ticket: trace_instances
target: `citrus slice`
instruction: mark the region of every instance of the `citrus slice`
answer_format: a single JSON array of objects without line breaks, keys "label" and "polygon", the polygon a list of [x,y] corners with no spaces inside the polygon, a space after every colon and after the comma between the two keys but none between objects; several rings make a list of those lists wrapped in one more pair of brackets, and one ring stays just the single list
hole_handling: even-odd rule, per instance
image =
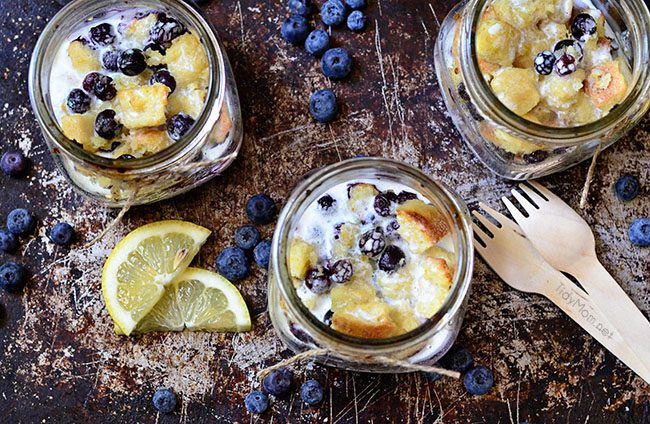
[{"label": "citrus slice", "polygon": [[157,222],[140,227],[127,235],[114,249],[104,265],[102,276],[102,290],[108,310],[115,323],[126,335],[130,334],[137,325],[153,308],[164,295],[166,286],[188,267],[190,263],[210,234],[209,229],[187,222],[171,220]]},{"label": "citrus slice", "polygon": [[[251,327],[250,317],[246,304],[239,291],[226,279],[219,274],[196,268],[188,268],[171,283],[165,287],[165,293],[151,311],[141,320],[132,333],[144,333],[162,331],[180,331],[187,329],[192,331],[233,332],[249,331]],[[121,333],[116,325],[116,332]]]}]

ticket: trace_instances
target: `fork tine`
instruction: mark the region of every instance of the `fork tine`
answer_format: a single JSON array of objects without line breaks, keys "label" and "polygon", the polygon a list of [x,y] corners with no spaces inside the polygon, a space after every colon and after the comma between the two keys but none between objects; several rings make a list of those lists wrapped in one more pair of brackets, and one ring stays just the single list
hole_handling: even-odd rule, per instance
[{"label": "fork tine", "polygon": [[527,219],[515,206],[510,200],[510,199],[504,196],[501,199],[515,220],[519,225],[526,219]]},{"label": "fork tine", "polygon": [[510,219],[485,204],[481,202],[478,207],[480,207],[499,223],[502,227],[511,229],[521,234],[521,229],[517,225],[517,224]]},{"label": "fork tine", "polygon": [[472,215],[487,228],[487,230],[491,232],[494,236],[499,230],[499,228],[484,216],[477,211],[476,210],[472,212]]},{"label": "fork tine", "polygon": [[534,181],[528,181],[527,183],[540,193],[550,201],[557,200],[563,201],[557,196],[545,187],[539,183]]},{"label": "fork tine", "polygon": [[474,231],[475,237],[479,237],[481,241],[486,247],[482,246],[475,238],[473,241],[475,248],[482,251],[487,249],[488,242],[484,241],[490,239],[483,229],[480,228],[476,223],[472,223],[473,231]]},{"label": "fork tine", "polygon": [[529,196],[529,198],[541,208],[544,203],[548,201],[545,199],[532,189],[523,183],[518,185],[519,189],[520,189]]},{"label": "fork tine", "polygon": [[537,211],[537,207],[534,205],[527,199],[518,191],[514,189],[510,191],[514,197],[527,213],[531,216]]}]

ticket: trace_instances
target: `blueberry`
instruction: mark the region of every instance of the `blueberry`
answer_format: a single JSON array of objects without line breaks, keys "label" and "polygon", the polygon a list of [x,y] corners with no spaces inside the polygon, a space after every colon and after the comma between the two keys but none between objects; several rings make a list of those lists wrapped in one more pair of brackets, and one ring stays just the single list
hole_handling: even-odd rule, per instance
[{"label": "blueberry", "polygon": [[310,15],[313,9],[312,7],[311,0],[288,0],[288,6],[290,13],[307,17]]},{"label": "blueberry", "polygon": [[624,175],[619,178],[615,184],[615,191],[617,196],[620,200],[625,202],[633,200],[638,194],[640,189],[640,185],[638,180],[636,177],[629,175]]},{"label": "blueberry", "polygon": [[576,60],[573,56],[568,54],[565,54],[558,58],[555,64],[555,69],[559,76],[565,76],[569,75],[573,73],[577,70]]},{"label": "blueberry", "polygon": [[19,208],[14,210],[10,212],[7,218],[7,229],[15,235],[26,235],[30,234],[34,231],[36,223],[34,216],[26,209]]},{"label": "blueberry", "polygon": [[391,213],[391,205],[392,203],[388,195],[384,193],[379,193],[375,198],[373,204],[374,209],[380,216],[384,217],[388,217]]},{"label": "blueberry", "polygon": [[73,113],[78,114],[84,114],[90,109],[91,105],[91,99],[83,90],[79,89],[73,89],[69,94],[67,98],[66,104],[68,109]]},{"label": "blueberry", "polygon": [[99,99],[105,101],[109,101],[115,98],[117,91],[114,85],[113,80],[111,77],[95,72],[87,74],[83,81],[83,87],[86,91],[95,95]]},{"label": "blueberry", "polygon": [[268,396],[264,393],[260,391],[253,391],[246,396],[244,402],[246,409],[250,412],[256,414],[260,414],[264,412],[268,409]]},{"label": "blueberry", "polygon": [[354,272],[352,263],[350,261],[345,259],[341,259],[333,264],[330,270],[330,280],[335,283],[344,283],[348,281],[352,278]]},{"label": "blueberry", "polygon": [[156,409],[160,412],[164,414],[168,414],[174,411],[177,405],[177,397],[170,389],[166,388],[160,388],[153,394],[153,404]]},{"label": "blueberry", "polygon": [[29,163],[27,158],[23,154],[21,151],[15,150],[11,150],[4,153],[0,159],[0,167],[5,175],[13,177],[17,177],[21,176],[25,174],[28,168]]},{"label": "blueberry", "polygon": [[356,10],[351,12],[347,19],[347,26],[349,30],[356,31],[361,31],[365,28],[366,22],[366,17],[363,12],[359,11],[360,10]]},{"label": "blueberry", "polygon": [[400,237],[398,233],[398,231],[400,227],[399,223],[395,220],[389,222],[386,226],[384,231],[385,231],[386,236],[391,239],[399,239]]},{"label": "blueberry", "polygon": [[398,194],[397,201],[400,205],[410,200],[414,200],[418,198],[417,194],[410,192],[406,191],[402,191]]},{"label": "blueberry", "polygon": [[288,392],[291,386],[293,377],[293,373],[289,369],[285,368],[280,369],[272,372],[267,376],[263,380],[262,384],[265,391],[271,394],[276,396],[280,396]]},{"label": "blueberry", "polygon": [[385,247],[385,241],[384,234],[382,229],[378,227],[363,234],[360,239],[358,244],[361,251],[364,255],[371,257],[375,257],[381,254]]},{"label": "blueberry", "polygon": [[264,269],[268,269],[270,258],[271,240],[267,239],[262,241],[254,248],[253,253],[253,257],[258,266]]},{"label": "blueberry", "polygon": [[354,10],[358,10],[364,8],[366,5],[365,0],[345,0],[346,5],[351,9]]},{"label": "blueberry", "polygon": [[463,382],[467,392],[473,395],[484,395],[492,388],[494,383],[492,371],[482,366],[478,366],[473,368],[464,375]]},{"label": "blueberry", "polygon": [[69,245],[74,241],[75,237],[75,233],[74,229],[69,223],[62,222],[55,225],[49,232],[48,236],[53,243],[63,246]]},{"label": "blueberry", "polygon": [[567,54],[571,55],[575,60],[576,58],[578,62],[582,60],[584,53],[583,47],[578,41],[571,39],[566,39],[560,41],[556,43],[553,49],[554,53],[558,59],[564,55]]},{"label": "blueberry", "polygon": [[336,26],[340,25],[344,22],[346,14],[345,5],[339,0],[329,0],[323,4],[320,12],[322,21],[325,25],[330,26]]},{"label": "blueberry", "polygon": [[304,42],[309,32],[309,24],[306,18],[300,15],[290,15],[284,22],[281,29],[281,34],[285,40],[293,44],[300,44]]},{"label": "blueberry", "polygon": [[193,118],[186,114],[182,112],[170,118],[167,123],[167,130],[169,135],[172,139],[177,141],[181,139],[191,129],[195,122]]},{"label": "blueberry", "polygon": [[629,238],[631,242],[635,245],[642,247],[646,247],[650,246],[650,219],[646,218],[639,218],[632,223],[629,228],[628,233]]},{"label": "blueberry", "polygon": [[334,79],[343,79],[351,72],[352,66],[352,59],[348,52],[341,48],[333,48],[326,51],[321,60],[321,64],[323,73],[326,77]]},{"label": "blueberry", "polygon": [[254,227],[250,225],[245,225],[235,230],[235,244],[239,247],[245,250],[253,250],[257,245],[260,242],[261,238],[259,231]]},{"label": "blueberry", "polygon": [[380,258],[378,265],[379,269],[386,272],[392,272],[404,266],[406,259],[404,252],[398,246],[390,245],[385,249]]},{"label": "blueberry", "polygon": [[331,195],[327,194],[326,194],[319,198],[317,202],[319,209],[323,211],[324,212],[331,212],[336,206],[336,201]]},{"label": "blueberry", "polygon": [[323,389],[320,383],[316,380],[311,379],[306,381],[301,387],[300,393],[302,401],[309,405],[315,405],[321,402],[324,396]]},{"label": "blueberry", "polygon": [[473,364],[473,357],[467,349],[457,347],[459,348],[454,348],[443,357],[441,361],[442,365],[446,368],[455,371],[460,372],[464,372],[468,370]]},{"label": "blueberry", "polygon": [[219,273],[229,280],[233,282],[246,278],[250,272],[250,263],[245,251],[238,247],[228,247],[221,252],[218,256],[215,263],[215,267]]},{"label": "blueberry", "polygon": [[162,69],[155,72],[152,76],[150,80],[150,84],[152,85],[156,83],[160,83],[170,88],[170,94],[174,92],[176,88],[177,84],[175,79],[168,70]]},{"label": "blueberry", "polygon": [[536,72],[541,75],[550,75],[553,71],[556,60],[555,53],[548,51],[543,51],[536,56],[534,60],[534,64]]},{"label": "blueberry", "polygon": [[112,49],[104,52],[101,57],[102,65],[104,69],[112,72],[119,72],[118,60],[120,56],[120,52],[116,50]]},{"label": "blueberry", "polygon": [[333,315],[333,311],[330,310],[326,312],[323,318],[323,323],[327,325],[327,326],[331,326],[332,324]]},{"label": "blueberry", "polygon": [[549,157],[549,153],[547,151],[543,150],[537,150],[530,154],[524,154],[522,157],[524,161],[530,164],[534,164],[542,162],[548,158]]},{"label": "blueberry", "polygon": [[129,49],[120,53],[120,55],[117,62],[119,70],[125,75],[130,76],[135,76],[141,74],[147,67],[146,59],[142,51],[138,49]]},{"label": "blueberry", "polygon": [[5,251],[3,252],[11,253],[15,252],[18,248],[19,244],[18,240],[14,234],[9,231],[5,229],[0,229],[0,250]]},{"label": "blueberry", "polygon": [[331,287],[331,282],[329,276],[321,269],[312,269],[307,272],[305,280],[305,284],[308,289],[312,292],[316,294],[321,294],[325,293],[329,291]]},{"label": "blueberry", "polygon": [[576,16],[573,20],[571,27],[571,32],[574,38],[580,41],[585,41],[590,36],[596,34],[597,30],[597,24],[594,18],[590,15],[586,13],[581,13]]},{"label": "blueberry", "polygon": [[167,45],[173,41],[176,38],[184,34],[187,30],[180,22],[161,13],[158,16],[157,22],[150,28],[149,40],[159,45]]},{"label": "blueberry", "polygon": [[8,262],[0,267],[0,288],[13,293],[19,292],[25,285],[26,275],[26,271],[23,266],[13,262]]},{"label": "blueberry", "polygon": [[330,39],[329,35],[325,30],[318,29],[311,32],[307,37],[305,43],[305,49],[311,54],[318,57],[322,56],[329,47],[330,43]]},{"label": "blueberry", "polygon": [[119,160],[132,160],[136,158],[133,155],[125,154],[118,157]]},{"label": "blueberry", "polygon": [[91,41],[95,44],[99,46],[107,46],[111,44],[115,41],[115,34],[112,26],[108,23],[103,23],[98,25],[91,28],[89,37]]},{"label": "blueberry", "polygon": [[323,89],[315,92],[310,96],[309,109],[310,113],[315,120],[324,123],[332,121],[336,117],[338,110],[336,95],[329,89]]},{"label": "blueberry", "polygon": [[95,121],[95,132],[101,137],[108,140],[115,138],[122,130],[122,126],[117,120],[115,111],[110,109],[106,109],[98,114]]},{"label": "blueberry", "polygon": [[254,223],[260,225],[268,224],[272,222],[277,214],[277,208],[275,202],[268,196],[264,194],[257,194],[249,199],[246,205],[246,212],[249,219]]}]

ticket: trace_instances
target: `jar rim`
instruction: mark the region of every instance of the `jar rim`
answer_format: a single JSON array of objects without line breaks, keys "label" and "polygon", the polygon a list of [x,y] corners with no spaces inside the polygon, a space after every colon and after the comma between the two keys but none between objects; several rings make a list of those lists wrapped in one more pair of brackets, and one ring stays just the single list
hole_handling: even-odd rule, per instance
[{"label": "jar rim", "polygon": [[[425,340],[443,328],[456,314],[463,304],[470,289],[473,267],[474,254],[472,239],[471,219],[466,205],[455,193],[444,184],[434,180],[418,169],[399,161],[375,157],[361,157],[338,162],[307,174],[296,186],[288,198],[279,216],[271,247],[271,264],[270,269],[279,287],[281,295],[293,316],[311,333],[335,341],[341,345],[351,349],[378,350],[400,346],[402,343]],[[300,210],[305,208],[321,194],[322,189],[333,177],[350,174],[358,175],[360,171],[371,171],[384,168],[387,172],[386,176],[407,176],[435,195],[433,200],[443,204],[447,209],[448,219],[453,220],[458,234],[456,243],[458,263],[451,290],[440,309],[424,323],[415,329],[401,335],[382,339],[371,339],[354,337],[334,330],[317,319],[302,302],[296,292],[289,273],[287,261],[290,236],[295,223],[302,217]],[[330,189],[333,185],[325,188]]]},{"label": "jar rim", "polygon": [[[29,96],[35,116],[47,140],[51,141],[55,148],[70,155],[73,159],[95,167],[114,170],[121,173],[146,174],[152,172],[152,168],[163,167],[171,160],[192,151],[197,143],[206,136],[210,129],[209,121],[218,121],[224,103],[226,82],[226,70],[225,61],[215,29],[200,9],[183,0],[137,0],[127,4],[118,1],[92,0],[74,0],[65,6],[52,18],[39,37],[33,52],[29,70]],[[57,46],[56,32],[68,23],[74,15],[83,14],[86,20],[98,16],[103,12],[128,9],[143,8],[159,11],[169,11],[190,23],[191,30],[196,30],[209,59],[210,81],[203,110],[193,126],[183,139],[152,155],[134,159],[112,159],[90,153],[64,135],[56,118],[53,114],[53,106],[44,91],[45,87],[42,80],[44,64],[48,57],[53,58],[57,52],[49,55],[52,45]]]},{"label": "jar rim", "polygon": [[634,115],[634,119],[640,119],[650,106],[650,73],[646,66],[649,56],[648,40],[643,30],[650,26],[650,13],[643,0],[629,0],[622,2],[615,0],[608,2],[610,7],[621,7],[626,13],[621,13],[622,16],[634,16],[637,20],[625,19],[632,37],[633,57],[633,87],[623,101],[613,110],[605,116],[591,123],[572,127],[555,127],[543,125],[523,118],[506,107],[494,93],[480,70],[478,58],[475,53],[476,35],[483,12],[491,0],[469,0],[466,10],[470,13],[463,18],[462,30],[465,34],[460,41],[460,47],[462,75],[471,78],[472,84],[465,83],[468,92],[481,112],[508,131],[514,130],[525,135],[549,140],[556,143],[571,142],[581,139],[587,142],[592,141],[594,135],[630,119],[630,111]]}]

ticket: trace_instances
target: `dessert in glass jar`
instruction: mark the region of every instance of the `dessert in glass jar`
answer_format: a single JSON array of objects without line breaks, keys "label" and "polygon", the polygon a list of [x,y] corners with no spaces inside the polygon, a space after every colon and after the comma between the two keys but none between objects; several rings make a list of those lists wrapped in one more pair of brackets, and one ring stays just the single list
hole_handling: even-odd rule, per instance
[{"label": "dessert in glass jar", "polygon": [[45,137],[58,164],[73,185],[87,195],[111,206],[149,203],[173,196],[197,186],[218,174],[232,162],[238,153],[242,137],[241,119],[235,83],[227,59],[214,30],[197,9],[182,1],[167,0],[158,2],[144,0],[127,4],[115,1],[74,1],[59,12],[45,29],[37,44],[30,69],[30,98]]},{"label": "dessert in glass jar", "polygon": [[269,277],[269,310],[274,327],[285,344],[295,352],[318,348],[329,350],[337,354],[321,360],[344,368],[376,372],[405,371],[398,366],[380,365],[367,358],[377,356],[421,364],[433,364],[451,347],[460,329],[470,286],[473,258],[468,214],[464,203],[445,186],[432,180],[420,171],[399,162],[376,158],[358,158],[331,165],[312,174],[295,188],[281,214],[272,244]]},{"label": "dessert in glass jar", "polygon": [[435,58],[438,77],[445,101],[462,136],[483,162],[498,175],[513,179],[534,178],[562,170],[590,157],[600,148],[607,147],[620,138],[642,118],[650,106],[650,74],[645,64],[648,60],[648,41],[646,33],[650,18],[647,7],[642,1],[604,2],[585,0],[472,0],[459,4],[444,20],[436,46]]}]

